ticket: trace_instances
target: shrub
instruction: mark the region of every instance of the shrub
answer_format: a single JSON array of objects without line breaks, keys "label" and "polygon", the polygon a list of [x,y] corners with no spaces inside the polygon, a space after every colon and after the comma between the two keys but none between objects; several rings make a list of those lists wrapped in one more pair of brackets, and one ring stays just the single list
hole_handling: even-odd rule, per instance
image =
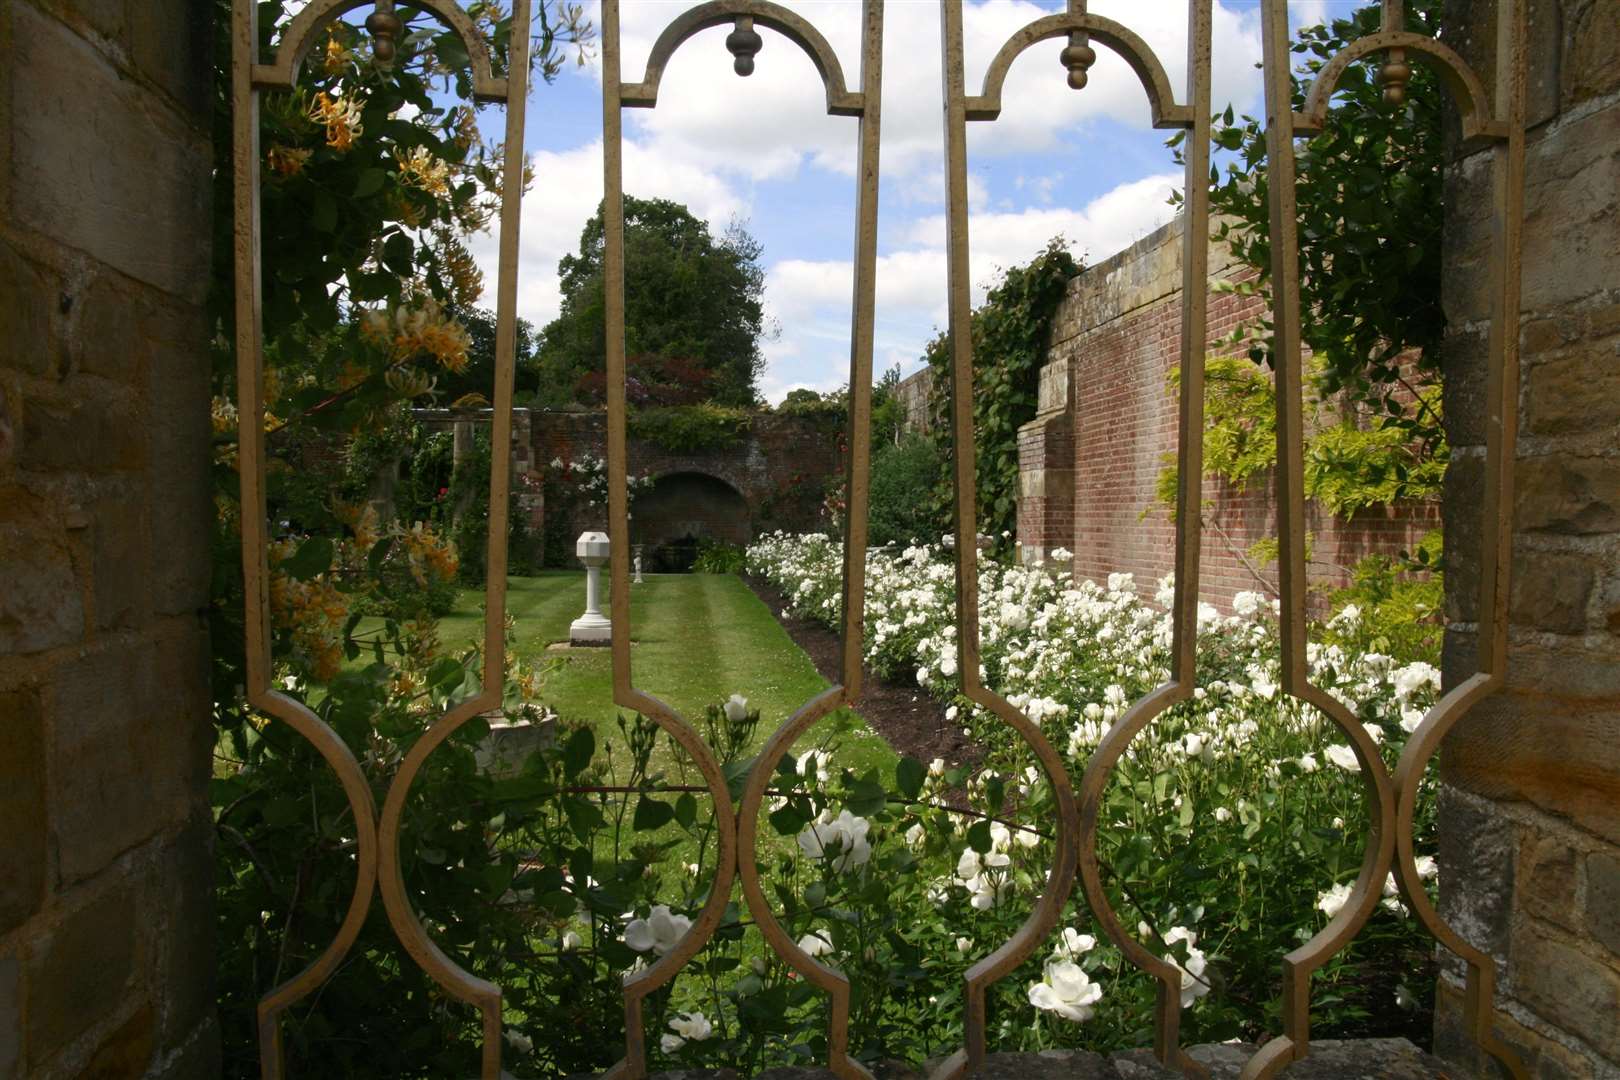
[{"label": "shrub", "polygon": [[936,446],[927,437],[907,431],[897,444],[886,444],[876,449],[872,459],[870,486],[869,541],[872,545],[906,544],[935,539],[943,532],[933,506],[933,492],[944,466]]}]

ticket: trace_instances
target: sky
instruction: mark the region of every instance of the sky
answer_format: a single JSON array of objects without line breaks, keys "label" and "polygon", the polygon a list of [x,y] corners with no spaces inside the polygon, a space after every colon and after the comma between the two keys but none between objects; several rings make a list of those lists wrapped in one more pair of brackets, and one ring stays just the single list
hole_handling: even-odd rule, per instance
[{"label": "sky", "polygon": [[[848,382],[858,119],[827,116],[821,80],[799,46],[766,27],[753,76],[735,75],[722,26],[696,35],[678,49],[664,73],[657,108],[624,110],[624,183],[627,194],[680,201],[718,233],[737,220],[761,243],[769,337],[760,391],[773,404],[797,386],[830,391]],[[1150,129],[1146,96],[1130,68],[1101,44],[1085,90],[1070,90],[1058,55],[1065,41],[1053,39],[1024,52],[1010,70],[999,120],[968,123],[970,267],[977,304],[999,268],[1025,263],[1060,234],[1078,259],[1096,263],[1172,219],[1169,197],[1182,181],[1162,132]],[[945,219],[938,3],[933,0],[888,0],[885,19],[874,369],[917,370],[924,345],[946,321]],[[523,203],[518,311],[539,327],[559,312],[558,259],[578,248],[581,229],[603,195],[601,70],[597,53],[531,92],[526,146],[536,177]],[[1261,103],[1259,13],[1256,0],[1216,0],[1213,22],[1213,103],[1253,114]],[[1150,44],[1182,100],[1186,76],[1186,6],[1183,0],[1091,0],[1090,11],[1125,22]],[[1011,0],[966,0],[964,21],[968,93],[977,93],[990,59],[1012,32],[1061,5]],[[799,0],[787,4],[818,27],[838,56],[851,90],[859,87],[860,3],[856,0]],[[652,43],[686,0],[623,0],[623,81],[640,81]],[[1290,0],[1294,27],[1361,7],[1365,0]],[[480,236],[473,248],[494,290],[497,241]],[[499,130],[499,109],[485,109],[485,128]]]}]

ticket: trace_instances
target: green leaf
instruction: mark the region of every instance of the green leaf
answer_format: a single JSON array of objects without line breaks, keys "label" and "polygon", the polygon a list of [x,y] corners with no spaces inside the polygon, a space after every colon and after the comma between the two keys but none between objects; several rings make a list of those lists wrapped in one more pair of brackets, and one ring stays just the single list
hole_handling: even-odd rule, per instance
[{"label": "green leaf", "polygon": [[804,829],[806,822],[806,818],[792,803],[788,803],[769,814],[769,821],[779,835],[788,836],[796,835]]},{"label": "green leaf", "polygon": [[276,566],[278,570],[295,580],[306,581],[330,569],[335,547],[331,540],[325,537],[311,537],[301,543],[291,556],[284,559]]},{"label": "green leaf", "polygon": [[903,757],[896,763],[896,786],[901,795],[908,799],[916,799],[920,793],[926,776],[926,768],[920,761],[909,757]]},{"label": "green leaf", "polygon": [[633,828],[637,831],[648,831],[660,828],[675,819],[675,811],[671,804],[654,799],[650,796],[644,796],[638,801],[633,817]]},{"label": "green leaf", "polygon": [[433,690],[444,691],[460,683],[464,677],[464,670],[461,662],[452,657],[442,657],[431,666],[427,674],[427,684]]},{"label": "green leaf", "polygon": [[565,771],[570,777],[576,776],[587,768],[595,754],[596,745],[594,731],[588,727],[579,727],[569,737],[563,746],[563,762]]},{"label": "green leaf", "polygon": [[369,168],[362,171],[357,180],[353,195],[357,198],[365,198],[375,194],[383,187],[387,174],[382,168]]},{"label": "green leaf", "polygon": [[676,821],[683,827],[689,830],[693,828],[696,822],[697,806],[696,800],[690,792],[681,793],[675,804],[674,813]]},{"label": "green leaf", "polygon": [[338,209],[336,201],[328,191],[321,189],[315,192],[309,220],[310,226],[318,232],[334,232],[338,219]]},{"label": "green leaf", "polygon": [[403,233],[395,233],[386,240],[383,246],[382,261],[387,268],[401,277],[409,277],[413,275],[415,268],[414,260],[415,246],[410,237]]},{"label": "green leaf", "polygon": [[966,835],[967,843],[971,849],[980,854],[986,854],[990,852],[992,847],[991,822],[987,819],[981,819],[974,822],[968,829]]},{"label": "green leaf", "polygon": [[863,817],[869,817],[882,811],[887,801],[887,792],[881,784],[869,778],[860,778],[852,785],[847,800],[847,807],[852,814]]}]

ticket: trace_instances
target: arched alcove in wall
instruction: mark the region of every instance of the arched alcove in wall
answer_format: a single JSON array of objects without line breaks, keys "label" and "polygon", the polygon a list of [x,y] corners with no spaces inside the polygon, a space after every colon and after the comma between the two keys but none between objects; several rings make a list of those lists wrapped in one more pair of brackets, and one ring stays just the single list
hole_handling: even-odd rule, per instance
[{"label": "arched alcove in wall", "polygon": [[642,546],[645,565],[651,570],[676,571],[689,569],[702,543],[707,540],[741,545],[751,541],[753,533],[751,509],[742,494],[731,483],[706,473],[687,471],[668,473],[655,479],[651,488],[636,497],[632,512],[632,538]]}]

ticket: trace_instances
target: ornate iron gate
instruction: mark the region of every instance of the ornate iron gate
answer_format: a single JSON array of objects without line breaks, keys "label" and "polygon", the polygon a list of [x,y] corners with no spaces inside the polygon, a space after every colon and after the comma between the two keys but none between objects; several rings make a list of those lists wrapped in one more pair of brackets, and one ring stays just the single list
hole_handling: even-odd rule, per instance
[{"label": "ornate iron gate", "polygon": [[[718,846],[716,877],[701,915],[672,950],[625,981],[626,1055],[608,1074],[622,1080],[646,1075],[642,1000],[671,979],[716,931],[736,877],[770,948],[831,998],[827,1064],[840,1076],[869,1080],[871,1074],[848,1054],[850,983],[842,973],[804,952],[779,925],[759,879],[756,863],[759,811],[773,767],[794,740],[834,709],[857,702],[861,692],[883,34],[883,0],[864,0],[859,89],[850,90],[835,51],[803,17],[767,0],[712,0],[681,13],[654,44],[640,82],[621,80],[619,0],[602,0],[605,243],[614,702],[652,718],[697,762],[713,799]],[[958,635],[964,694],[1011,726],[1028,743],[1051,782],[1060,819],[1049,886],[1012,939],[975,963],[965,975],[965,1045],[936,1070],[935,1080],[953,1080],[977,1068],[986,1052],[985,988],[1022,962],[1055,925],[1077,875],[1093,912],[1129,961],[1159,981],[1155,1051],[1161,1061],[1194,1076],[1203,1071],[1179,1046],[1179,968],[1155,956],[1128,932],[1110,906],[1096,853],[1102,796],[1112,771],[1140,732],[1158,715],[1193,693],[1200,551],[1212,0],[1189,0],[1188,81],[1179,101],[1160,60],[1137,33],[1117,21],[1088,13],[1085,0],[1025,25],[994,56],[977,96],[966,93],[961,0],[942,0]],[[1283,691],[1331,718],[1355,749],[1373,818],[1366,853],[1348,902],[1319,934],[1283,958],[1283,1036],[1269,1042],[1244,1070],[1245,1078],[1269,1077],[1309,1052],[1310,977],[1366,924],[1392,865],[1406,902],[1435,937],[1467,963],[1466,1022],[1479,1043],[1516,1077],[1524,1066],[1492,1034],[1494,963],[1443,922],[1425,892],[1413,856],[1413,815],[1418,785],[1449,727],[1502,682],[1505,659],[1523,201],[1525,0],[1501,0],[1494,91],[1445,43],[1405,31],[1402,0],[1383,0],[1383,29],[1352,44],[1322,68],[1301,114],[1292,108],[1286,0],[1262,0],[1277,369],[1278,497],[1280,507]],[[726,41],[736,72],[748,76],[762,44],[759,26],[781,33],[810,57],[824,84],[827,113],[859,119],[854,296],[850,364],[848,527],[844,550],[842,681],[804,704],[767,741],[734,808],[723,771],[697,731],[673,708],[637,688],[630,658],[621,109],[656,106],[663,68],[680,45],[703,29],[731,24]],[[1066,38],[1061,56],[1071,87],[1087,84],[1095,41],[1121,55],[1142,84],[1155,127],[1187,130],[1172,678],[1123,713],[1091,757],[1077,793],[1040,727],[979,680],[975,466],[972,434],[973,346],[969,332],[966,124],[1000,116],[1002,85],[1013,61],[1033,44]],[[1466,139],[1495,145],[1495,237],[1479,668],[1427,714],[1390,775],[1372,741],[1344,706],[1310,682],[1307,665],[1298,244],[1293,189],[1295,138],[1320,130],[1337,81],[1350,63],[1381,52],[1385,90],[1400,101],[1413,56],[1434,64],[1456,101]],[[493,455],[490,495],[484,690],[435,722],[403,761],[378,816],[362,771],[341,738],[304,705],[272,688],[268,605],[258,236],[258,113],[261,91],[292,89],[301,63],[326,25],[366,0],[313,0],[284,30],[273,63],[260,63],[253,0],[235,0],[233,60],[236,304],[249,703],[287,723],[318,750],[341,779],[358,827],[358,875],[346,920],[324,954],[259,1004],[262,1071],[268,1079],[283,1074],[279,1016],[327,980],[358,934],[378,885],[394,931],[410,956],[455,997],[481,1010],[483,1078],[498,1080],[501,1048],[501,988],[470,975],[433,943],[405,894],[399,861],[399,833],[407,793],[427,758],[460,725],[499,704],[506,575],[507,455]],[[441,20],[467,44],[476,99],[505,104],[507,163],[501,213],[494,445],[509,443],[516,305],[517,241],[522,169],[512,167],[514,148],[522,148],[527,90],[529,2],[516,5],[508,74],[496,77],[486,44],[453,0],[413,0]],[[380,0],[366,25],[382,45],[400,32],[390,0]]]}]

